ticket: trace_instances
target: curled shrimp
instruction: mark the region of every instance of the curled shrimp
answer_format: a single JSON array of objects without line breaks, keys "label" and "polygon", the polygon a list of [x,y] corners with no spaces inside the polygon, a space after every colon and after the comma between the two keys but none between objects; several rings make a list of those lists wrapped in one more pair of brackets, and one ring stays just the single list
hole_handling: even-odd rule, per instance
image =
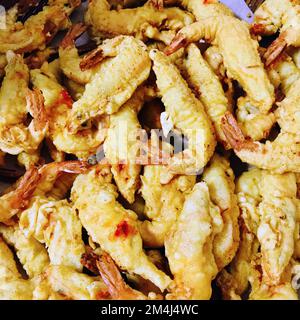
[{"label": "curled shrimp", "polygon": [[201,102],[195,97],[182,77],[179,71],[163,53],[157,50],[150,50],[150,57],[153,62],[153,69],[156,75],[157,81],[157,85],[159,90],[168,115],[171,119],[174,126],[185,134],[189,141],[187,149],[171,157],[168,164],[169,178],[166,175],[164,183],[168,183],[175,174],[188,174],[192,172],[196,172],[204,167],[212,155],[216,144],[215,136],[211,121],[207,115]]},{"label": "curled shrimp", "polygon": [[201,39],[205,39],[218,46],[221,54],[222,54],[225,67],[230,78],[236,79],[244,89],[252,104],[258,108],[261,113],[267,113],[271,108],[274,101],[274,89],[268,78],[260,58],[257,50],[258,44],[251,37],[248,27],[245,23],[234,17],[222,15],[217,18],[213,17],[207,18],[192,24],[180,30],[165,51],[168,55],[179,49],[188,45],[188,43],[197,41]]},{"label": "curled shrimp", "polygon": [[106,128],[108,124],[108,118],[104,117],[96,119],[92,122],[84,129],[75,134],[69,133],[67,126],[69,117],[71,114],[71,108],[73,101],[64,87],[62,87],[52,75],[48,75],[39,70],[32,70],[31,75],[32,81],[35,87],[42,91],[45,101],[45,105],[49,126],[47,137],[58,151],[74,154],[81,159],[87,159],[90,155],[94,153],[104,140],[106,136]]},{"label": "curled shrimp", "polygon": [[[28,83],[29,79],[28,69],[24,62],[22,57],[11,52],[8,52],[8,64],[6,68],[6,75],[2,83],[0,94],[0,149],[11,154],[18,154],[24,151],[29,153],[36,151],[46,134],[47,130],[47,119],[44,107],[44,101],[42,96],[38,90],[33,90],[28,89]],[[33,118],[28,128],[24,123],[28,112]],[[17,106],[11,110],[11,103],[13,103]],[[12,86],[17,86],[17,90],[11,90]]]},{"label": "curled shrimp", "polygon": [[299,35],[300,29],[299,6],[299,1],[285,0],[280,1],[276,0],[267,0],[255,11],[255,19],[252,29],[253,34],[266,35],[270,35],[274,34],[280,29],[280,35],[268,48],[264,56],[266,60],[266,65],[268,66],[277,59],[287,46],[293,46],[297,47],[300,46],[300,39]]},{"label": "curled shrimp", "polygon": [[223,119],[223,127],[224,133],[240,159],[245,162],[255,165],[260,168],[267,169],[277,173],[290,172],[299,172],[300,164],[300,142],[298,133],[299,121],[297,115],[299,107],[299,92],[300,80],[298,79],[291,87],[286,97],[282,102],[278,103],[279,107],[276,111],[276,118],[282,130],[273,142],[267,141],[265,144],[246,139],[233,116],[228,112]]},{"label": "curled shrimp", "polygon": [[64,29],[69,25],[68,15],[62,6],[58,5],[51,6],[45,6],[42,11],[37,14],[32,16],[23,24],[17,22],[0,31],[0,52],[4,53],[10,50],[21,53],[28,52],[38,49],[44,49],[47,42],[52,39],[55,34],[60,30]]},{"label": "curled shrimp", "polygon": [[108,1],[104,0],[91,0],[89,4],[85,19],[86,24],[91,27],[92,34],[95,36],[108,37],[112,37],[123,34],[124,35],[131,35],[145,41],[147,38],[159,40],[164,40],[164,33],[169,31],[173,32],[179,30],[180,28],[193,22],[193,17],[188,13],[178,8],[168,8],[157,10],[149,1],[143,6],[135,8],[129,8],[117,10],[111,10]]}]

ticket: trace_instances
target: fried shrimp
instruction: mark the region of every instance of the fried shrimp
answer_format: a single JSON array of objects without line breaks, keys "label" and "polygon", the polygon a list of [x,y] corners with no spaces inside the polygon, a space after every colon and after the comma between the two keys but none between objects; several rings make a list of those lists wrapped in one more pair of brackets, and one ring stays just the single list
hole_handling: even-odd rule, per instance
[{"label": "fried shrimp", "polygon": [[168,170],[169,174],[161,182],[168,183],[175,174],[184,174],[195,173],[206,165],[214,151],[216,143],[213,126],[203,107],[202,103],[195,97],[184,80],[181,76],[179,71],[162,52],[155,50],[150,50],[150,57],[153,62],[153,69],[155,73],[157,81],[157,85],[168,115],[175,127],[183,133],[188,139],[188,148],[170,158],[168,165]]},{"label": "fried shrimp", "polygon": [[266,60],[266,65],[269,66],[283,51],[288,46],[293,46],[297,47],[300,46],[300,25],[299,8],[300,2],[297,0],[266,0],[256,11],[254,15],[255,19],[252,29],[253,34],[266,35],[270,35],[274,34],[280,29],[280,35],[268,48],[264,56]]},{"label": "fried shrimp", "polygon": [[146,46],[140,41],[132,37],[126,36],[120,36],[110,40],[107,40],[97,49],[91,53],[81,61],[81,68],[88,69],[96,64],[104,58],[109,57],[99,65],[90,82],[86,84],[85,90],[81,98],[73,103],[71,114],[69,118],[69,130],[73,133],[77,132],[81,126],[89,120],[104,114],[113,114],[130,98],[136,89],[142,82],[148,78],[151,66],[151,62],[146,51]]},{"label": "fried shrimp", "polygon": [[300,172],[300,140],[298,132],[300,125],[298,113],[299,113],[300,78],[291,86],[286,97],[282,102],[278,103],[279,107],[275,112],[277,121],[281,128],[281,132],[273,142],[267,141],[265,144],[245,139],[233,116],[228,113],[223,119],[223,131],[238,157],[243,161],[261,168],[270,170],[277,173],[290,172]]},{"label": "fried shrimp", "polygon": [[139,87],[130,99],[115,113],[110,116],[110,126],[108,130],[107,136],[103,146],[105,156],[111,165],[111,169],[116,183],[120,192],[129,203],[133,203],[135,198],[135,193],[139,186],[139,176],[141,169],[141,165],[137,164],[136,160],[139,154],[140,148],[140,143],[138,139],[141,132],[141,126],[139,122],[137,114],[142,107],[147,94],[147,87]]},{"label": "fried shrimp", "polygon": [[163,272],[158,269],[150,261],[144,252],[142,246],[142,240],[138,230],[137,217],[133,211],[124,209],[120,203],[116,201],[117,195],[116,188],[111,182],[112,177],[108,167],[104,167],[91,170],[88,174],[78,176],[75,181],[70,195],[75,207],[79,212],[79,217],[84,227],[94,242],[100,244],[101,248],[111,255],[120,268],[124,269],[131,273],[135,273],[152,282],[163,291],[170,285],[171,279]]},{"label": "fried shrimp", "polygon": [[142,7],[122,9],[118,10],[111,10],[108,1],[104,0],[91,0],[89,4],[85,19],[86,24],[91,28],[92,36],[109,37],[109,38],[120,35],[131,35],[143,40],[151,39],[164,40],[164,33],[170,30],[175,32],[184,26],[193,22],[193,16],[190,14],[178,8],[166,8],[158,11],[149,1]]},{"label": "fried shrimp", "polygon": [[23,279],[17,268],[16,263],[14,259],[13,254],[9,248],[5,243],[1,237],[0,238],[0,300],[30,300],[32,299],[34,287],[32,282]]},{"label": "fried shrimp", "polygon": [[73,267],[75,270],[82,271],[82,266],[80,262],[81,256],[85,252],[84,244],[81,238],[81,232],[82,226],[75,212],[66,200],[55,201],[51,198],[37,197],[33,199],[31,206],[28,209],[23,211],[20,217],[20,228],[27,237],[33,237],[41,243],[45,243],[48,251],[51,264],[56,265],[63,265]]},{"label": "fried shrimp", "polygon": [[87,254],[83,259],[88,260],[89,264],[94,264],[93,268],[97,269],[107,287],[111,297],[115,300],[146,300],[147,296],[138,291],[133,289],[128,285],[125,282],[112,258],[105,252],[101,252],[101,255],[98,255],[92,252]]},{"label": "fried shrimp", "polygon": [[57,150],[76,155],[78,158],[87,159],[89,155],[93,154],[102,143],[104,141],[106,134],[107,118],[103,117],[91,124],[91,126],[84,129],[75,134],[69,133],[67,126],[69,117],[71,114],[71,108],[73,101],[66,90],[52,77],[43,73],[39,70],[32,70],[31,75],[32,81],[35,87],[42,91],[45,101],[45,106],[49,127],[48,137],[53,143]]},{"label": "fried shrimp", "polygon": [[6,243],[14,247],[17,256],[25,271],[29,278],[32,278],[40,274],[48,267],[49,263],[49,259],[48,254],[44,246],[32,237],[26,237],[23,233],[18,226],[14,226],[8,227],[0,224],[0,233],[4,239]]},{"label": "fried shrimp", "polygon": [[268,285],[276,285],[280,283],[282,276],[292,257],[294,250],[294,244],[299,236],[297,233],[298,229],[299,218],[297,213],[300,202],[296,197],[297,192],[296,177],[294,173],[288,173],[280,175],[257,169],[253,169],[248,172],[243,173],[238,181],[237,186],[238,197],[243,219],[249,230],[256,235],[260,244],[261,262],[263,273],[263,281]]},{"label": "fried shrimp", "polygon": [[110,295],[107,288],[105,284],[100,277],[92,277],[85,274],[79,272],[70,267],[62,265],[52,265],[48,267],[45,273],[49,285],[53,291],[59,293],[63,295],[68,299],[79,300],[106,300],[110,298]]},{"label": "fried shrimp", "polygon": [[[154,247],[162,247],[169,232],[179,216],[182,209],[186,194],[188,194],[192,189],[196,181],[195,176],[187,176],[181,175],[174,178],[167,184],[161,184],[161,177],[165,175],[166,168],[164,166],[154,165],[145,165],[143,174],[141,178],[142,185],[140,191],[142,196],[145,201],[144,215],[150,220],[145,220],[141,222],[139,227],[141,235],[146,246],[153,248]],[[166,148],[166,143],[163,143],[162,148]],[[153,142],[153,137],[150,138]],[[158,140],[157,135],[156,138]]]},{"label": "fried shrimp", "polygon": [[184,58],[180,69],[185,77],[190,87],[192,87],[196,93],[198,97],[205,107],[207,113],[210,117],[216,131],[217,138],[219,142],[228,147],[227,141],[221,128],[221,119],[225,112],[230,110],[228,100],[223,90],[222,85],[217,76],[203,57],[200,51],[195,44],[190,44],[186,50],[186,57]]},{"label": "fried shrimp", "polygon": [[40,174],[36,168],[30,168],[25,174],[19,182],[19,183],[15,190],[13,190],[1,196],[0,207],[1,207],[0,214],[0,222],[4,222],[8,220],[15,215],[21,211],[19,210],[25,209],[29,204],[31,198],[37,186],[40,179]]},{"label": "fried shrimp", "polygon": [[211,282],[217,274],[218,270],[213,253],[213,216],[218,209],[210,202],[208,187],[204,182],[196,184],[191,193],[187,196],[181,213],[169,236],[165,242],[166,255],[168,259],[171,271],[174,277],[174,282],[171,287],[171,293],[167,294],[167,299],[210,299],[212,291]]},{"label": "fried shrimp", "polygon": [[238,225],[239,209],[237,202],[237,198],[235,194],[234,174],[231,168],[228,160],[217,155],[215,155],[212,159],[209,165],[205,168],[202,179],[208,186],[211,201],[221,209],[222,223],[221,230],[215,236],[213,242],[213,252],[215,260],[219,270],[222,270],[225,266],[229,264],[236,254],[239,244],[239,227]]},{"label": "fried shrimp", "polygon": [[246,23],[236,18],[224,15],[222,15],[217,18],[213,17],[207,18],[190,25],[180,30],[169,46],[165,49],[166,54],[170,54],[175,51],[191,42],[194,42],[203,39],[207,40],[218,47],[223,57],[224,64],[229,77],[237,80],[245,91],[252,104],[258,108],[261,113],[267,113],[270,109],[274,101],[274,89],[267,76],[257,50],[258,43],[251,39],[250,33]]},{"label": "fried shrimp", "polygon": [[[29,153],[37,150],[47,131],[47,120],[42,97],[37,90],[32,91],[28,89],[29,75],[28,69],[24,62],[22,57],[11,52],[7,53],[8,63],[5,69],[6,74],[1,86],[0,95],[0,147],[2,151],[12,154],[18,154],[24,151]],[[28,113],[32,116],[32,120],[29,126],[25,125],[26,118]],[[15,86],[16,90],[12,90]],[[11,107],[13,104],[14,108]]]},{"label": "fried shrimp", "polygon": [[17,22],[5,29],[0,30],[0,52],[4,53],[10,50],[20,53],[29,52],[38,49],[44,49],[47,42],[52,39],[55,34],[60,30],[67,28],[70,22],[69,23],[68,15],[62,7],[58,5],[54,5],[52,6],[45,6],[42,11],[26,20],[24,24]]}]

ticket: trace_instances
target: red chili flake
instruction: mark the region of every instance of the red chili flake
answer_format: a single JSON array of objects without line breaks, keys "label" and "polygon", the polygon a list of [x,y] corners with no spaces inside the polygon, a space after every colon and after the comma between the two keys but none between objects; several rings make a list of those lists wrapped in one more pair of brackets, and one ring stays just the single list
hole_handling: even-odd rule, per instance
[{"label": "red chili flake", "polygon": [[204,2],[202,3],[206,4],[210,4],[215,3],[215,0],[204,0]]},{"label": "red chili flake", "polygon": [[109,292],[105,291],[99,291],[101,292],[97,292],[96,295],[96,300],[102,300],[110,298],[110,296]]},{"label": "red chili flake", "polygon": [[73,101],[69,94],[66,90],[62,90],[60,93],[60,97],[59,102],[64,104],[68,106],[68,107],[72,107]]},{"label": "red chili flake", "polygon": [[125,220],[122,220],[117,226],[116,230],[114,234],[117,237],[126,237],[130,234],[135,234],[136,232],[135,228],[128,224],[129,223]]}]

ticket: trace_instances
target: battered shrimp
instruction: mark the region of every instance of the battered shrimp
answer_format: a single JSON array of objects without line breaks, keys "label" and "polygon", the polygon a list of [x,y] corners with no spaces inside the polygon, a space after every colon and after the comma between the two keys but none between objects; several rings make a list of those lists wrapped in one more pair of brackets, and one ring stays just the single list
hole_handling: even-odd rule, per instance
[{"label": "battered shrimp", "polygon": [[40,274],[48,267],[49,263],[49,259],[48,254],[45,248],[36,240],[32,237],[25,237],[23,233],[18,226],[8,227],[0,224],[0,233],[4,239],[6,243],[14,247],[17,256],[25,271],[29,278],[32,278]]},{"label": "battered shrimp", "polygon": [[[144,213],[149,219],[140,223],[140,232],[146,246],[151,247],[162,247],[167,236],[179,216],[182,209],[186,194],[190,192],[196,181],[195,176],[177,176],[168,183],[163,185],[161,182],[161,177],[165,174],[166,168],[160,165],[146,165],[142,176],[141,177],[142,185],[140,191],[145,203]],[[163,143],[163,148],[166,146]]]},{"label": "battered shrimp", "polygon": [[62,265],[50,265],[46,271],[45,275],[50,286],[53,291],[64,295],[66,298],[76,300],[105,300],[110,299],[110,295],[107,288],[105,284],[100,277],[92,277],[85,274],[79,272],[70,267]]},{"label": "battered shrimp", "polygon": [[188,149],[185,150],[173,156],[168,163],[168,176],[161,182],[168,183],[175,174],[187,174],[194,173],[203,168],[209,160],[214,151],[216,143],[214,132],[211,121],[206,114],[202,104],[193,94],[186,83],[181,76],[179,71],[169,60],[163,53],[156,50],[150,50],[150,57],[153,61],[153,69],[156,75],[157,85],[159,90],[168,115],[175,127],[183,133],[188,139]]},{"label": "battered shrimp", "polygon": [[[30,152],[37,150],[47,131],[47,120],[44,108],[43,100],[40,94],[37,90],[32,91],[28,88],[29,74],[28,69],[24,62],[22,57],[11,52],[7,53],[8,64],[5,69],[6,74],[1,86],[0,95],[0,147],[2,151],[12,154],[18,154],[23,151]],[[24,124],[28,113],[32,116],[33,119],[28,127]],[[13,104],[14,108],[11,107]]]},{"label": "battered shrimp", "polygon": [[52,39],[57,32],[68,27],[70,23],[66,12],[60,5],[55,5],[51,6],[45,6],[41,12],[28,18],[24,24],[17,22],[4,29],[0,29],[0,52],[4,53],[10,50],[21,53],[28,52],[38,49],[43,50],[47,42]]},{"label": "battered shrimp", "polygon": [[270,170],[277,173],[290,172],[300,172],[300,140],[298,132],[300,125],[298,114],[299,112],[300,79],[298,79],[289,90],[286,97],[282,102],[278,103],[279,107],[275,112],[277,120],[281,128],[281,132],[273,142],[268,141],[264,144],[245,139],[233,116],[229,113],[222,119],[224,132],[229,142],[234,149],[238,157],[243,161],[261,168]]},{"label": "battered shrimp", "polygon": [[223,221],[221,231],[216,234],[213,241],[213,252],[216,264],[219,270],[222,270],[225,266],[229,264],[236,254],[239,244],[239,227],[238,225],[239,209],[237,202],[237,198],[235,194],[234,174],[231,168],[228,160],[217,155],[215,155],[212,159],[209,165],[205,168],[202,179],[208,186],[211,201],[220,208],[221,212],[222,220]]},{"label": "battered shrimp", "polygon": [[84,227],[94,242],[100,243],[102,249],[109,253],[119,266],[131,273],[135,273],[152,282],[163,291],[169,286],[171,279],[164,273],[158,269],[150,261],[144,252],[142,246],[142,240],[138,228],[136,214],[132,211],[124,209],[116,199],[118,195],[116,188],[111,182],[112,177],[109,168],[104,167],[91,170],[88,174],[78,176],[75,181],[71,193],[71,198],[75,207],[79,212],[79,217]]},{"label": "battered shrimp", "polygon": [[294,244],[299,236],[297,226],[299,217],[297,213],[300,202],[296,197],[297,189],[295,173],[288,173],[279,175],[256,169],[252,170],[243,174],[239,179],[237,186],[238,197],[240,206],[242,210],[243,219],[250,229],[257,237],[260,244],[261,260],[261,264],[263,272],[263,282],[268,285],[275,285],[279,284],[283,273],[291,260],[294,250]]},{"label": "battered shrimp", "polygon": [[110,57],[101,63],[91,79],[86,85],[85,90],[81,98],[73,103],[71,114],[69,118],[69,130],[73,133],[77,132],[82,125],[88,120],[103,114],[111,114],[116,112],[132,95],[136,89],[142,82],[148,78],[151,66],[151,62],[146,51],[146,46],[140,41],[132,37],[126,36],[120,36],[110,40],[107,40],[95,51],[89,54],[88,57],[84,58],[81,64],[85,69],[95,65],[105,57]]},{"label": "battered shrimp", "polygon": [[167,299],[210,299],[212,291],[211,282],[219,271],[215,261],[213,253],[213,223],[212,212],[218,209],[210,201],[208,187],[204,182],[196,184],[191,193],[187,196],[181,213],[171,233],[165,242],[166,255],[168,259],[171,271],[174,277],[173,287],[171,287],[171,293],[167,295]]},{"label": "battered shrimp", "polygon": [[188,13],[178,8],[166,8],[158,11],[149,1],[142,7],[115,10],[111,10],[108,1],[104,0],[91,0],[89,4],[85,19],[86,24],[91,27],[92,36],[108,37],[112,37],[123,34],[124,35],[131,35],[143,40],[151,39],[164,40],[164,31],[172,30],[176,31],[184,26],[193,22],[193,17]]},{"label": "battered shrimp", "polygon": [[100,256],[92,252],[84,256],[84,260],[88,260],[88,264],[95,264],[94,268],[98,269],[101,276],[105,284],[106,284],[111,297],[115,300],[146,300],[147,296],[138,291],[133,289],[125,283],[117,267],[112,259],[106,252],[102,252]]},{"label": "battered shrimp", "polygon": [[0,211],[0,222],[4,222],[8,220],[15,215],[28,206],[31,198],[37,186],[40,179],[40,174],[36,168],[30,168],[25,174],[20,181],[16,189],[9,192],[1,196],[0,206],[1,210]]},{"label": "battered shrimp", "polygon": [[87,159],[90,154],[94,154],[105,138],[106,134],[107,118],[98,119],[84,130],[82,130],[75,134],[69,133],[67,126],[69,116],[71,115],[71,107],[73,102],[67,91],[58,83],[56,79],[43,73],[39,70],[33,70],[31,73],[31,78],[35,87],[42,91],[45,101],[45,107],[49,124],[48,137],[53,143],[57,150],[73,154],[82,159]]},{"label": "battered shrimp", "polygon": [[251,102],[255,106],[259,109],[261,113],[267,113],[270,109],[274,101],[274,89],[267,76],[257,50],[259,44],[251,38],[248,27],[245,22],[230,16],[222,15],[217,18],[213,17],[208,18],[190,25],[180,30],[167,49],[165,50],[166,54],[170,54],[175,51],[191,42],[194,42],[203,39],[207,40],[218,47],[223,57],[224,64],[229,77],[237,80],[245,91]]},{"label": "battered shrimp", "polygon": [[217,76],[205,60],[196,45],[190,44],[186,50],[187,54],[180,68],[188,83],[195,91],[198,97],[205,107],[207,113],[210,117],[216,131],[217,139],[220,142],[226,147],[229,147],[221,127],[221,119],[225,112],[230,110],[228,100],[223,90],[222,85]]},{"label": "battered shrimp", "polygon": [[110,126],[108,130],[107,137],[103,145],[105,156],[111,165],[111,169],[116,183],[120,192],[129,203],[133,203],[135,198],[135,193],[139,185],[139,176],[141,167],[136,160],[140,150],[140,143],[138,140],[139,135],[141,132],[141,126],[138,119],[137,114],[143,105],[146,93],[146,88],[140,87],[132,96],[119,110],[119,111],[110,116]]},{"label": "battered shrimp", "polygon": [[65,200],[56,201],[50,198],[47,198],[40,196],[34,197],[30,207],[21,213],[19,225],[26,237],[33,237],[41,243],[45,243],[48,251],[51,264],[69,266],[78,271],[82,271],[82,266],[80,262],[81,256],[85,251],[84,244],[82,240],[82,226],[76,213],[72,208],[72,206]]},{"label": "battered shrimp", "polygon": [[14,259],[13,254],[9,248],[5,243],[0,236],[0,300],[28,300],[32,299],[34,287],[32,282],[23,279],[17,269],[16,263]]},{"label": "battered shrimp", "polygon": [[266,66],[270,65],[283,51],[288,46],[293,46],[297,47],[300,46],[300,23],[299,8],[300,2],[297,0],[266,0],[256,11],[254,24],[252,27],[253,34],[266,35],[270,35],[274,34],[280,29],[280,35],[268,48],[264,56],[266,60]]}]

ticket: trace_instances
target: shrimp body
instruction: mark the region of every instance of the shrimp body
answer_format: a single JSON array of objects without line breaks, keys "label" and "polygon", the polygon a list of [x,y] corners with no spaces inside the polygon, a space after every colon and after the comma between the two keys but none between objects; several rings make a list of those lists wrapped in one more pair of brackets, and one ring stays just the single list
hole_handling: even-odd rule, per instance
[{"label": "shrimp body", "polygon": [[258,44],[251,37],[248,27],[245,22],[234,17],[223,15],[216,18],[212,17],[199,21],[181,29],[168,47],[165,52],[169,54],[181,47],[185,46],[189,43],[204,39],[215,45],[217,45],[223,57],[224,64],[229,77],[238,81],[245,91],[251,102],[255,106],[263,113],[267,113],[270,109],[274,101],[274,89],[267,76],[257,50]]},{"label": "shrimp body", "polygon": [[85,90],[81,98],[73,103],[71,114],[69,118],[69,130],[74,133],[78,131],[79,127],[88,120],[103,114],[113,114],[128,100],[139,85],[148,78],[150,72],[151,62],[146,51],[146,46],[140,41],[132,37],[126,36],[120,36],[113,39],[105,41],[96,51],[101,55],[103,51],[105,56],[111,56],[102,62],[89,83],[86,84]]},{"label": "shrimp body", "polygon": [[266,61],[266,65],[270,65],[282,52],[286,47],[291,45],[296,47],[300,46],[300,19],[299,15],[300,5],[300,1],[286,0],[267,0],[255,11],[255,20],[252,29],[253,33],[263,35],[270,35],[274,34],[280,29],[280,35],[269,47],[265,55]]},{"label": "shrimp body", "polygon": [[129,203],[134,203],[135,193],[139,184],[139,176],[141,168],[141,165],[137,164],[136,161],[140,148],[140,144],[138,138],[141,128],[137,115],[143,104],[144,100],[144,87],[138,89],[128,101],[115,113],[110,116],[110,126],[107,133],[107,137],[103,145],[105,155],[112,167],[111,168],[114,178],[120,192]]},{"label": "shrimp body", "polygon": [[17,22],[11,25],[6,29],[0,30],[0,52],[4,53],[10,50],[21,53],[28,52],[38,49],[44,49],[47,42],[60,30],[67,28],[70,22],[69,23],[68,15],[62,7],[58,5],[54,5],[52,6],[45,6],[42,11],[37,14],[32,16],[23,24]]},{"label": "shrimp body", "polygon": [[269,285],[277,285],[281,281],[282,275],[289,263],[294,251],[294,244],[299,236],[297,233],[298,216],[297,212],[299,204],[299,201],[296,197],[297,190],[295,174],[291,173],[282,174],[280,175],[257,169],[252,169],[241,176],[238,181],[237,188],[239,203],[242,210],[242,216],[249,229],[257,238],[260,244],[261,257],[261,263],[264,277],[263,281]]},{"label": "shrimp body", "polygon": [[85,251],[84,243],[81,238],[81,231],[82,227],[78,217],[75,212],[66,200],[56,201],[50,198],[46,198],[41,196],[37,196],[32,199],[31,206],[22,212],[20,218],[20,228],[27,237],[33,237],[41,243],[45,243],[48,251],[51,264],[56,265],[62,265],[69,266],[79,271],[82,271],[82,266],[80,262],[81,256]]},{"label": "shrimp body", "polygon": [[142,246],[142,240],[138,230],[137,217],[133,211],[124,209],[120,203],[116,201],[117,195],[116,188],[111,182],[112,178],[108,168],[104,168],[100,171],[96,169],[92,170],[87,175],[79,175],[76,179],[73,186],[71,194],[71,198],[74,203],[74,207],[79,211],[79,216],[82,223],[94,242],[100,243],[102,249],[109,253],[116,263],[123,269],[127,270],[128,272],[137,274],[151,281],[163,291],[169,286],[171,280],[165,273],[161,271],[151,262],[144,252]]},{"label": "shrimp body", "polygon": [[87,158],[90,154],[95,153],[100,144],[102,143],[105,137],[105,133],[106,119],[96,124],[95,128],[88,128],[79,132],[76,134],[69,133],[67,126],[69,117],[71,113],[71,106],[73,102],[68,93],[54,78],[47,75],[38,70],[33,70],[31,73],[32,81],[36,88],[40,89],[45,99],[45,107],[49,124],[48,138],[52,141],[57,150],[73,154],[80,158]]},{"label": "shrimp body", "polygon": [[16,252],[17,256],[25,271],[29,278],[32,278],[40,274],[48,267],[49,263],[49,259],[48,254],[46,250],[42,244],[32,237],[26,237],[18,226],[9,226],[0,225],[0,233],[7,244],[13,246]]},{"label": "shrimp body", "polygon": [[223,118],[223,128],[224,132],[234,149],[239,158],[243,161],[263,169],[267,169],[277,173],[290,172],[300,172],[300,138],[298,133],[300,126],[299,110],[300,78],[291,86],[286,97],[282,102],[278,103],[279,107],[275,112],[277,121],[281,127],[281,132],[273,142],[267,141],[265,144],[245,139],[234,118],[229,114]]},{"label": "shrimp body", "polygon": [[209,160],[214,151],[216,143],[214,131],[212,124],[204,109],[202,104],[193,94],[184,80],[181,76],[179,71],[161,51],[151,49],[150,56],[153,61],[153,69],[156,75],[158,87],[167,113],[175,127],[183,133],[188,139],[188,148],[182,152],[175,155],[171,158],[168,164],[168,170],[170,174],[170,178],[166,178],[165,183],[169,181],[173,175],[194,173],[203,168]]},{"label": "shrimp body", "polygon": [[195,91],[198,97],[205,107],[207,113],[210,117],[216,131],[217,139],[226,146],[228,146],[227,142],[221,127],[221,119],[225,112],[229,110],[229,103],[218,77],[205,60],[196,45],[191,44],[186,48],[187,54],[186,59],[183,59],[182,67],[180,68],[188,83]]},{"label": "shrimp body", "polygon": [[213,252],[215,260],[219,270],[222,270],[225,266],[229,264],[236,254],[239,244],[239,228],[238,224],[239,210],[235,193],[234,175],[229,163],[225,158],[215,155],[212,159],[210,163],[205,169],[203,175],[203,180],[208,186],[210,197],[212,202],[219,207],[222,213],[222,219],[221,230],[215,234],[213,242]]},{"label": "shrimp body", "polygon": [[146,246],[153,247],[162,247],[167,236],[179,216],[182,209],[186,194],[191,191],[192,188],[195,183],[195,176],[178,176],[172,179],[168,184],[161,184],[161,177],[166,169],[162,166],[156,165],[145,165],[143,175],[141,176],[142,186],[140,190],[144,200],[145,200],[145,214],[150,220],[144,220],[140,225],[140,229],[141,235]]},{"label": "shrimp body", "polygon": [[117,10],[110,10],[110,6],[107,0],[91,0],[89,4],[85,19],[86,24],[91,27],[92,34],[96,36],[113,38],[112,37],[120,35],[132,35],[142,40],[146,40],[149,38],[160,40],[164,37],[160,31],[171,30],[177,31],[184,26],[193,22],[193,17],[188,13],[178,8],[165,8],[161,10],[158,10],[149,3],[137,8],[129,8]]},{"label": "shrimp body", "polygon": [[168,259],[171,271],[174,277],[174,283],[170,294],[167,295],[167,299],[210,299],[212,291],[211,286],[211,282],[215,277],[218,272],[213,253],[213,223],[210,211],[216,210],[210,202],[209,193],[206,183],[202,182],[196,184],[191,193],[187,196],[181,213],[173,229],[165,243],[166,255]]},{"label": "shrimp body", "polygon": [[[32,152],[37,150],[47,131],[47,121],[45,113],[43,101],[38,91],[32,91],[28,89],[29,75],[29,71],[22,57],[11,52],[7,54],[8,64],[5,69],[6,73],[0,91],[0,148],[5,152],[12,154],[18,154],[22,152]],[[29,112],[33,118],[28,128],[25,124],[26,117]],[[13,104],[16,108],[10,108]],[[12,90],[15,86],[16,90]]]}]

